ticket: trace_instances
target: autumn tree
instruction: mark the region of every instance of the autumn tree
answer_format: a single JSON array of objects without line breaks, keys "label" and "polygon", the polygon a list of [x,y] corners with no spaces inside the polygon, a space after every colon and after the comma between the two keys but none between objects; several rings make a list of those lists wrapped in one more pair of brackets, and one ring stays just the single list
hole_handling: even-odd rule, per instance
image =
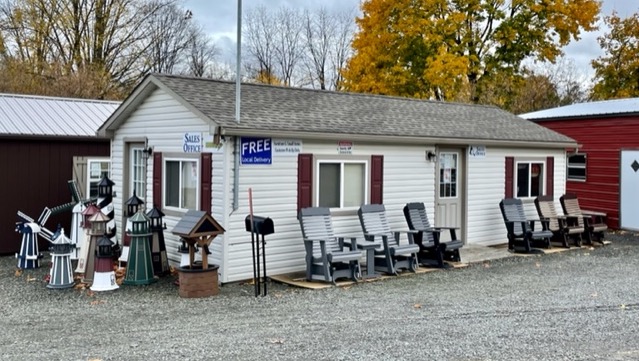
[{"label": "autumn tree", "polygon": [[625,19],[620,18],[616,12],[604,19],[610,31],[598,38],[599,43],[605,54],[592,61],[592,65],[595,71],[595,84],[591,95],[593,99],[639,97],[639,14],[637,13]]},{"label": "autumn tree", "polygon": [[562,53],[561,48],[573,40],[578,40],[581,32],[594,30],[601,3],[595,0],[551,1],[522,0],[514,1],[490,0],[367,0],[361,4],[362,16],[357,19],[359,30],[353,42],[355,53],[344,72],[346,88],[353,91],[426,98],[480,102],[481,81],[518,74],[523,61],[531,57],[541,61],[553,61]]}]

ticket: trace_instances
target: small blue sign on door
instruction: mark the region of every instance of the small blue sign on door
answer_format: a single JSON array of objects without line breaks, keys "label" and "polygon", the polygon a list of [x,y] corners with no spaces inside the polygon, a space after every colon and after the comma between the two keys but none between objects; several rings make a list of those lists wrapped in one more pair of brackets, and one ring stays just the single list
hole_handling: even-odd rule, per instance
[{"label": "small blue sign on door", "polygon": [[272,164],[272,149],[271,138],[241,137],[241,164],[246,165],[268,165]]}]

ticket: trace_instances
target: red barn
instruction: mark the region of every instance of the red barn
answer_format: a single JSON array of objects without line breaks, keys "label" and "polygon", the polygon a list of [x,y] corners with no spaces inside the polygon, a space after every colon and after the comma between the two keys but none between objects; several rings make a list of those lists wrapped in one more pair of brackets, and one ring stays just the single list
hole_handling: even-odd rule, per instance
[{"label": "red barn", "polygon": [[[101,173],[109,171],[110,143],[108,139],[97,137],[96,131],[121,102],[76,99],[10,94],[0,94],[0,220],[0,254],[11,254],[19,250],[20,244],[20,235],[15,232],[16,213],[19,209],[36,220],[45,207],[53,207],[67,203],[72,200],[67,181],[75,178],[82,194],[88,194],[99,180]],[[59,223],[63,226],[67,235],[70,229],[71,213],[67,212],[52,216],[44,226],[53,231]],[[40,240],[40,252],[49,249],[45,241]]]},{"label": "red barn", "polygon": [[520,116],[575,139],[581,147],[577,149],[571,149],[567,152],[566,187],[567,192],[576,193],[583,208],[606,212],[608,216],[608,227],[615,229],[621,228],[639,231],[639,98],[631,98],[576,104],[524,114]]}]

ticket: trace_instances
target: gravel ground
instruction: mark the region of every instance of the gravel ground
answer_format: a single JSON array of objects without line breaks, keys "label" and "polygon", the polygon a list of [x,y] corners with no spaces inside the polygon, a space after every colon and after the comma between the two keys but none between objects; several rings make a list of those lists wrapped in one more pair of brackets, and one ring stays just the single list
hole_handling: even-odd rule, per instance
[{"label": "gravel ground", "polygon": [[359,284],[352,287],[306,290],[273,283],[266,298],[253,298],[253,286],[246,284],[222,285],[219,296],[202,299],[181,299],[173,282],[176,277],[167,277],[150,286],[123,286],[115,291],[91,294],[81,289],[50,290],[42,280],[48,269],[27,270],[17,277],[15,258],[0,257],[0,339],[2,360],[257,360],[262,359],[277,360],[320,359],[337,360],[639,360],[639,236],[629,233],[608,234],[612,245],[539,256],[515,257],[472,265],[463,269],[442,271]]}]

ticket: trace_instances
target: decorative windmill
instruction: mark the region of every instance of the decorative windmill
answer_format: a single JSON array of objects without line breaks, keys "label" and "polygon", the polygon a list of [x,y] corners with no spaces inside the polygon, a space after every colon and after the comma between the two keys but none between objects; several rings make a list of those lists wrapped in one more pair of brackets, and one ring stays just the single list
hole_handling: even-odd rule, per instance
[{"label": "decorative windmill", "polygon": [[164,230],[166,226],[163,222],[164,213],[155,205],[147,214],[147,216],[150,220],[150,229],[152,233],[151,238],[151,251],[154,273],[155,275],[160,276],[166,275],[170,272],[164,236]]},{"label": "decorative windmill", "polygon": [[39,259],[43,257],[39,252],[37,237],[41,232],[44,238],[50,241],[53,233],[42,226],[47,220],[51,214],[51,210],[45,206],[45,208],[37,221],[20,211],[16,212],[20,221],[16,223],[16,231],[23,235],[22,236],[20,251],[16,255],[18,262],[17,267],[21,269],[33,269],[39,267]]},{"label": "decorative windmill", "polygon": [[[126,207],[126,225],[125,230],[130,230],[132,226],[131,219],[139,210],[143,209],[144,201],[137,196],[135,190],[134,191],[133,196],[128,199],[125,203]],[[123,245],[121,254],[118,260],[120,264],[126,263],[128,259],[131,237],[131,236],[128,232],[124,232],[122,239],[123,239]]]},{"label": "decorative windmill", "polygon": [[52,266],[50,272],[49,282],[47,286],[49,288],[67,288],[75,286],[73,275],[71,261],[71,256],[73,252],[74,246],[69,238],[65,236],[64,229],[60,229],[51,243],[50,249],[52,257]]}]

